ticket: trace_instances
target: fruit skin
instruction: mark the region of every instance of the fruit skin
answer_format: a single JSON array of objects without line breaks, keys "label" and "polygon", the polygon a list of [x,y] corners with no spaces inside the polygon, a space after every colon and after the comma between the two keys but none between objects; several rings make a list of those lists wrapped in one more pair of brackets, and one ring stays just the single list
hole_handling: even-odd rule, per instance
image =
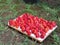
[{"label": "fruit skin", "polygon": [[22,20],[20,16],[18,16],[16,20],[19,24]]},{"label": "fruit skin", "polygon": [[56,22],[53,21],[52,24],[53,28],[54,27],[56,26]]},{"label": "fruit skin", "polygon": [[30,35],[31,33],[30,27],[27,27],[26,29],[27,35]]},{"label": "fruit skin", "polygon": [[9,20],[9,24],[10,26],[14,26],[15,28],[16,25],[14,20]]},{"label": "fruit skin", "polygon": [[13,20],[9,20],[9,25],[12,26],[13,26]]},{"label": "fruit skin", "polygon": [[22,30],[22,32],[25,32],[25,28],[22,24],[20,27]]},{"label": "fruit skin", "polygon": [[41,28],[40,33],[41,34],[40,37],[43,38],[44,38],[46,34]]},{"label": "fruit skin", "polygon": [[36,35],[36,38],[40,38],[40,37],[39,33],[34,34]]},{"label": "fruit skin", "polygon": [[15,23],[15,27],[18,28],[19,26],[19,25],[17,21],[13,22]]},{"label": "fruit skin", "polygon": [[29,35],[31,34],[30,30],[26,30],[28,36]]},{"label": "fruit skin", "polygon": [[45,36],[45,34],[41,34],[40,37],[43,39]]}]

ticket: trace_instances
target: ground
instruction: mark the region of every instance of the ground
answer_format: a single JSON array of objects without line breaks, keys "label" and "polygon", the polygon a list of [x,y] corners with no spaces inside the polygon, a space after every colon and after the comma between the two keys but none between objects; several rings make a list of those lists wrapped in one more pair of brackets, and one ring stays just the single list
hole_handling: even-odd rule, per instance
[{"label": "ground", "polygon": [[[26,4],[21,0],[0,0],[0,45],[60,45],[60,10],[59,6],[54,8],[55,7],[52,8],[45,3],[36,4],[30,5],[31,4]],[[16,31],[13,29],[9,27],[8,27],[7,23],[9,19],[13,19],[17,17],[18,16],[19,16],[24,13],[27,12],[33,14],[35,16],[41,17],[46,19],[47,20],[51,20],[52,22],[52,20],[56,21],[56,22],[58,26],[58,28],[48,37],[47,37],[46,41],[45,39],[42,43],[35,41],[37,40],[32,39],[25,35],[20,33],[21,32]]]}]

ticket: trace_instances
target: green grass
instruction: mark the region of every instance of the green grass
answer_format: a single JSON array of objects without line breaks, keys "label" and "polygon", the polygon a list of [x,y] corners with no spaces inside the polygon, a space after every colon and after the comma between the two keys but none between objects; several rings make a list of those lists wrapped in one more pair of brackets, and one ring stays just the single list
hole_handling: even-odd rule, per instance
[{"label": "green grass", "polygon": [[60,45],[60,39],[56,32],[55,33],[54,31],[52,36],[54,40],[54,45]]},{"label": "green grass", "polygon": [[[18,16],[18,14],[20,12],[20,15],[21,13],[28,12],[34,15],[37,15],[38,14],[38,11],[35,11],[35,10],[30,9],[32,5],[26,4],[25,3],[22,3],[22,4],[25,4],[25,9],[23,9],[19,11],[16,10],[16,7],[19,7],[20,9],[21,5],[20,4],[12,3],[13,2],[13,0],[0,0],[0,31],[7,30],[7,28],[9,29],[7,26],[5,26],[5,23],[7,25],[7,23],[9,19],[13,19],[16,18]],[[52,8],[47,4],[46,3],[41,3],[38,5],[42,9],[48,13],[51,14],[51,17],[50,18],[51,20],[58,20],[60,22],[60,17],[58,16],[58,11],[60,11],[60,7],[57,7],[57,8]],[[22,44],[22,42],[20,42],[19,43],[16,40],[15,43],[16,45],[36,45],[37,42],[35,41],[30,40],[27,36],[24,36],[25,39]],[[53,32],[52,37],[54,41],[53,43],[50,43],[50,45],[60,45],[60,39],[56,31],[55,32]],[[3,13],[8,13],[8,12],[12,12],[12,14],[6,14],[6,16],[4,17],[2,16],[3,15]],[[5,6],[8,6],[8,8],[7,9],[4,9]],[[12,37],[16,36],[16,34],[14,33],[13,34]],[[2,44],[3,42],[0,42],[0,45],[4,45]],[[9,45],[11,42],[6,44]],[[5,22],[2,22],[3,20],[5,20]],[[44,45],[44,43],[41,44],[41,45]],[[44,15],[45,17],[46,15]],[[45,18],[48,19],[48,18]],[[49,45],[48,43],[47,44]],[[14,30],[12,29],[12,30]],[[0,33],[2,33],[0,32]],[[30,44],[30,43],[32,43]],[[33,6],[34,7],[34,6]],[[58,23],[58,22],[57,22]],[[13,31],[14,32],[14,31]]]},{"label": "green grass", "polygon": [[25,5],[25,9],[24,9],[20,12],[24,12],[22,13],[26,12],[30,13],[34,15],[37,15],[37,11],[31,10],[30,7],[31,9],[31,5],[27,4]]},{"label": "green grass", "polygon": [[37,5],[41,7],[44,9],[44,10],[53,15],[57,15],[58,12],[60,8],[59,7],[55,8],[51,8],[51,6],[47,5],[49,4],[44,2]]}]

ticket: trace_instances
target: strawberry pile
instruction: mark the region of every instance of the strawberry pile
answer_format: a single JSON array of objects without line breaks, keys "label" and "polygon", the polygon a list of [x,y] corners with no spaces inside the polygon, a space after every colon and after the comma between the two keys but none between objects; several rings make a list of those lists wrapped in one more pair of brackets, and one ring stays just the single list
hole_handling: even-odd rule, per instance
[{"label": "strawberry pile", "polygon": [[28,13],[24,13],[24,14],[20,16],[13,20],[9,20],[9,26],[12,26],[17,28],[20,27],[22,32],[26,32],[28,36],[29,34],[29,37],[32,33],[33,34],[37,37],[35,38],[42,38],[43,39],[48,31],[53,29],[56,25],[57,24],[53,21],[48,21],[42,18],[39,18]]}]

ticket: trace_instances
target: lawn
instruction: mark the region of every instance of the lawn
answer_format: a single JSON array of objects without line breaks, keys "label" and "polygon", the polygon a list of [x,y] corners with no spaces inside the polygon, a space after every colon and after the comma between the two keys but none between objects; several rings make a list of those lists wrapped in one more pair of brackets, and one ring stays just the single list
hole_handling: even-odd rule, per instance
[{"label": "lawn", "polygon": [[[28,4],[26,4],[22,1],[24,0],[0,0],[0,45],[60,45],[60,6],[55,7],[51,7],[51,6],[44,2],[45,3],[32,4],[34,5]],[[41,43],[35,40],[30,38],[25,35],[22,34],[7,26],[8,20],[16,18],[16,17],[21,15],[21,14],[25,13],[26,12],[33,14],[35,16],[41,17],[47,20],[51,20],[52,21],[53,20],[54,22],[55,20],[58,26],[58,28],[48,37],[47,38],[46,40],[45,40]]]}]

